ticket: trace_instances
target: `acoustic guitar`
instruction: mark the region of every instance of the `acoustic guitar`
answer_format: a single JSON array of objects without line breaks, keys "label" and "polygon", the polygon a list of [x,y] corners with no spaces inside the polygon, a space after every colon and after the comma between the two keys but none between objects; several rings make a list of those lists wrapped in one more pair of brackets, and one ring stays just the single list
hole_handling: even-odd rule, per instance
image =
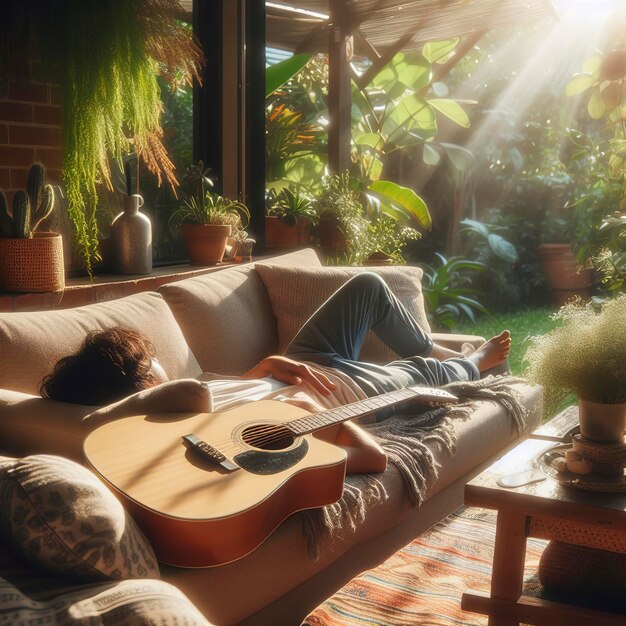
[{"label": "acoustic guitar", "polygon": [[313,414],[284,402],[259,400],[225,412],[195,414],[172,413],[131,416],[102,425],[89,434],[84,443],[84,452],[88,464],[117,494],[151,542],[159,561],[182,567],[203,567],[219,565],[241,558],[259,546],[285,518],[297,511],[326,505],[341,499],[345,474],[346,454],[343,449],[311,436],[316,430],[392,406],[410,402],[438,404],[458,401],[456,397],[442,390],[415,386]]}]

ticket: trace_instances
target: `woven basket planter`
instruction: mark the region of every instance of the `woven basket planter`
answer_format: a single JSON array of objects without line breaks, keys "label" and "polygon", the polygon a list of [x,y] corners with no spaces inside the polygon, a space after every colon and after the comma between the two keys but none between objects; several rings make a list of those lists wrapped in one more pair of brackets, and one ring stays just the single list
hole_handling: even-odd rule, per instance
[{"label": "woven basket planter", "polygon": [[33,238],[0,238],[0,290],[4,291],[25,292],[51,292],[62,291],[65,286],[62,236],[55,233],[43,233],[34,233]]}]

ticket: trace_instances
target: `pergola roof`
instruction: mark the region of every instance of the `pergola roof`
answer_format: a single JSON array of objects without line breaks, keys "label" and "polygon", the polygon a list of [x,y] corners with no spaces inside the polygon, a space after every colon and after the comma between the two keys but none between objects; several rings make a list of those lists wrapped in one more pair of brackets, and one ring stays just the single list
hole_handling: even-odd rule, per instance
[{"label": "pergola roof", "polygon": [[[395,48],[399,40],[403,40],[402,49],[407,50],[418,49],[427,41],[474,34],[495,28],[510,26],[546,18],[554,18],[555,14],[551,0],[344,0],[346,14],[355,34],[355,51],[370,58],[382,55],[387,51]],[[266,2],[267,22],[267,42],[269,46],[297,52],[318,52],[327,50],[330,19],[329,0],[273,0]]]},{"label": "pergola roof", "polygon": [[[398,41],[402,41],[402,50],[419,50],[424,42],[447,38],[468,36],[496,28],[516,25],[548,18],[554,19],[556,14],[551,0],[334,0],[344,6],[355,33],[355,52],[372,59],[397,48]],[[295,52],[322,52],[328,49],[328,31],[330,24],[330,0],[266,0],[266,14],[267,46]],[[178,0],[185,14],[190,14],[193,0]]]}]

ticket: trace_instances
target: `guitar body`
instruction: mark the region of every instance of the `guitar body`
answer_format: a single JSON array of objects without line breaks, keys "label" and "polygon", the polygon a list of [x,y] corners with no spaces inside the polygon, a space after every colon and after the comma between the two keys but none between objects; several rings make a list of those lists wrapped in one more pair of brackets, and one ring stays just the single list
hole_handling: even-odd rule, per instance
[{"label": "guitar body", "polygon": [[[260,431],[310,414],[304,410],[282,402],[260,400],[229,411],[210,414],[188,414],[176,413],[133,416],[108,423],[94,430],[85,440],[84,451],[88,464],[120,497],[128,510],[150,540],[160,561],[181,567],[204,567],[222,564],[241,558],[260,545],[283,520],[296,511],[323,506],[339,500],[342,494],[345,474],[346,452],[340,448],[310,436],[288,437],[259,446],[249,444],[244,434],[252,427]],[[238,465],[237,471],[229,471],[184,445],[182,437],[191,433],[209,443]]]}]

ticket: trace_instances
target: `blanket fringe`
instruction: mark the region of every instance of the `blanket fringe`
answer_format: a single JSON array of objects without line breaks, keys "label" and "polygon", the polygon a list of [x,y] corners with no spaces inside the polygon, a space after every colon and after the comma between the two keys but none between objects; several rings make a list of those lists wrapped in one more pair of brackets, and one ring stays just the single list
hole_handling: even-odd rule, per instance
[{"label": "blanket fringe", "polygon": [[[438,475],[438,465],[431,448],[439,449],[445,456],[453,456],[456,446],[453,424],[455,420],[468,420],[479,401],[490,400],[502,405],[512,420],[518,434],[523,434],[528,411],[521,401],[521,396],[511,385],[527,382],[521,378],[506,376],[490,376],[478,381],[452,383],[443,387],[461,399],[459,404],[435,408],[414,415],[395,414],[383,421],[362,426],[366,431],[376,439],[388,455],[388,461],[396,467],[401,477],[406,497],[411,507],[419,506],[424,499],[428,488],[433,484]],[[342,499],[337,502],[321,508],[304,511],[300,515],[309,553],[312,559],[319,559],[319,542],[324,537],[331,538],[343,529],[354,532],[365,519],[367,510],[374,504],[389,499],[384,484],[373,475],[351,475],[346,478]]]}]

